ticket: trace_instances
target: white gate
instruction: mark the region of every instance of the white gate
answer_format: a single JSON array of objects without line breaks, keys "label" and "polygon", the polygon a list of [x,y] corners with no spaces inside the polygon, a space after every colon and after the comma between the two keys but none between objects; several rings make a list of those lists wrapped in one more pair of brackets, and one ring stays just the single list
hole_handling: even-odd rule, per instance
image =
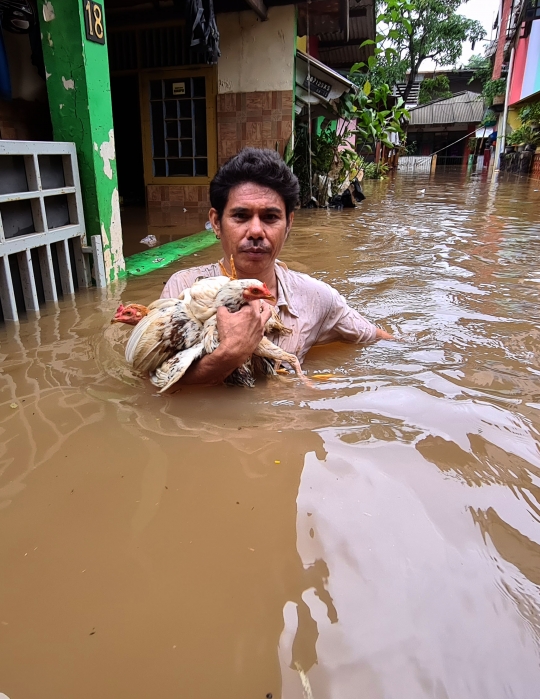
[{"label": "white gate", "polygon": [[[92,285],[88,254],[93,251],[95,267],[101,271],[102,265],[101,239],[94,235],[91,248],[87,248],[77,158],[74,144],[66,143],[11,141],[0,140],[0,302],[5,320],[18,320],[17,299],[20,307],[22,299],[26,311],[39,312],[39,301],[57,302],[59,294],[73,294],[76,286],[87,287]],[[95,275],[99,286],[106,285],[100,273]]]},{"label": "white gate", "polygon": [[433,159],[434,157],[436,163],[436,156],[404,156],[399,158],[398,163],[398,169],[399,171],[415,173],[430,173],[434,166]]}]

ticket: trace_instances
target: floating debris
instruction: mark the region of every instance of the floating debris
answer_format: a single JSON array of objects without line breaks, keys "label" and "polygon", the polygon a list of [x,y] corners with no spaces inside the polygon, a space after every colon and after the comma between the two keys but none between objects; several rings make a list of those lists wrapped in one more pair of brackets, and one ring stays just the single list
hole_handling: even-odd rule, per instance
[{"label": "floating debris", "polygon": [[146,245],[150,248],[156,247],[159,244],[155,235],[150,234],[140,240],[140,243]]},{"label": "floating debris", "polygon": [[157,264],[161,262],[166,258],[163,257],[158,257],[154,259],[151,261],[155,264]]},{"label": "floating debris", "polygon": [[17,409],[18,407],[19,406],[15,403],[11,403],[10,406],[11,409]]}]

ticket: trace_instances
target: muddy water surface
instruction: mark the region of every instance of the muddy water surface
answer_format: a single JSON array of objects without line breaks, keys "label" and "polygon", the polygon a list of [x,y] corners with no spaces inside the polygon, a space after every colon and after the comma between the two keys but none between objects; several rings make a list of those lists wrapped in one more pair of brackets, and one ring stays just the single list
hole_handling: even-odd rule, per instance
[{"label": "muddy water surface", "polygon": [[[127,328],[107,324],[119,300],[148,302],[158,296],[173,267],[104,292],[91,291],[20,325],[0,329],[0,690],[13,699],[265,699],[314,699],[537,698],[540,681],[540,299],[540,195],[537,184],[399,178],[366,186],[368,199],[354,212],[300,212],[283,260],[336,286],[361,312],[402,339],[367,349],[335,344],[309,353],[307,372],[331,372],[335,377],[309,388],[291,380],[259,381],[255,389],[186,389],[162,398],[125,368],[121,354]],[[217,260],[217,247],[182,262],[183,266]]]}]

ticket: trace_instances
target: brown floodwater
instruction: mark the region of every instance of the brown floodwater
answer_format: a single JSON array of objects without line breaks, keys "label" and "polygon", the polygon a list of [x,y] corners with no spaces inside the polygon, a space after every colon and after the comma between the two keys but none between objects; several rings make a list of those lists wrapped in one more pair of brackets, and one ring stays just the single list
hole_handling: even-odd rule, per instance
[{"label": "brown floodwater", "polygon": [[[339,343],[311,351],[304,366],[308,373],[327,372],[336,376],[309,387],[293,379],[259,380],[255,388],[185,388],[171,396],[160,396],[125,367],[122,351],[129,328],[108,324],[119,300],[147,302],[156,298],[175,266],[103,291],[89,290],[16,326],[0,328],[0,691],[12,699],[280,699],[503,699],[536,699],[540,682],[540,191],[540,183],[399,177],[366,185],[367,200],[356,211],[300,211],[282,258],[292,267],[334,284],[362,313],[401,338],[364,349]],[[215,246],[179,263],[176,268],[217,260]]]}]

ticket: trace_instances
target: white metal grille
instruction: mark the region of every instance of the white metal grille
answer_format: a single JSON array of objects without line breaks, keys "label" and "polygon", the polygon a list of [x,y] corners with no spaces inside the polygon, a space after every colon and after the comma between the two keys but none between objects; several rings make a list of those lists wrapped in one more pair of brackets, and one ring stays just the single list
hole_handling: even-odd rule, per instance
[{"label": "white metal grille", "polygon": [[18,321],[20,311],[39,312],[40,302],[57,302],[59,295],[73,294],[76,288],[92,286],[88,257],[83,254],[91,249],[85,247],[85,229],[75,144],[0,140],[0,304],[4,319]]},{"label": "white metal grille", "polygon": [[398,171],[420,173],[428,173],[431,171],[432,163],[432,156],[405,156],[399,158],[398,165]]}]

